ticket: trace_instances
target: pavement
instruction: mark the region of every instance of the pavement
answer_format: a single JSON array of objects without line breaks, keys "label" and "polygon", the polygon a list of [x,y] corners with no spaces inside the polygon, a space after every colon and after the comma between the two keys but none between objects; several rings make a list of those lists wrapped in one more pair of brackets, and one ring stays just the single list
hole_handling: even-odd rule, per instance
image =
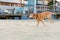
[{"label": "pavement", "polygon": [[50,21],[46,20],[44,22],[46,26],[44,26],[41,22],[38,27],[37,25],[36,27],[36,23],[35,20],[0,20],[0,40],[60,40],[60,20],[54,20],[54,23],[50,24]]}]

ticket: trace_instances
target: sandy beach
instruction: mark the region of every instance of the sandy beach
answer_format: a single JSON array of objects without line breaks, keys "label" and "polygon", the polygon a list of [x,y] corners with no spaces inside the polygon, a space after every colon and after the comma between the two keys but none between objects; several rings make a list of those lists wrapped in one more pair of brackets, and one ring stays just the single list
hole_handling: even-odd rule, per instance
[{"label": "sandy beach", "polygon": [[51,25],[49,21],[44,21],[44,22],[46,26],[43,26],[43,24],[41,22],[37,28],[35,20],[0,20],[0,40],[60,40],[60,20],[54,20],[54,23],[52,24]]}]

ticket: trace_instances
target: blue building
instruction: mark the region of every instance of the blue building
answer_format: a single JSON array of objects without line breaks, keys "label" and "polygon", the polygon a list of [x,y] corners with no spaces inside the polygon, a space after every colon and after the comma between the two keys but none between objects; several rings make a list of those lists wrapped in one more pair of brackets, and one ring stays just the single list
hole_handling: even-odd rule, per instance
[{"label": "blue building", "polygon": [[[26,11],[31,11],[32,12],[33,11],[35,10],[33,9],[37,7],[39,10],[43,8],[41,7],[44,7],[44,9],[48,9],[46,8],[47,2],[48,1],[40,0],[35,0],[37,1],[33,0],[25,0],[22,2],[26,5],[23,7],[15,9],[18,10],[16,9],[22,10],[25,15],[26,12],[23,11]],[[36,5],[36,7],[33,6]],[[29,14],[30,12],[28,12]],[[35,3],[36,3],[36,4],[35,5]],[[39,9],[39,7],[40,7],[40,8]],[[25,9],[26,9],[27,10],[25,10]],[[37,10],[36,9],[36,11],[37,11]]]}]

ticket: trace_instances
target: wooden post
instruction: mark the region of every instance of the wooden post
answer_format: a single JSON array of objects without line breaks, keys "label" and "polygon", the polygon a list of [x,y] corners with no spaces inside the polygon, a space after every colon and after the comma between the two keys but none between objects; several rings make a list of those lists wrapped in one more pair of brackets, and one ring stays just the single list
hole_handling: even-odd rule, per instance
[{"label": "wooden post", "polygon": [[8,19],[8,16],[6,16],[6,19]]},{"label": "wooden post", "polygon": [[14,16],[10,17],[13,19],[14,19]]},{"label": "wooden post", "polygon": [[20,21],[21,20],[22,14],[21,16],[19,16]]}]

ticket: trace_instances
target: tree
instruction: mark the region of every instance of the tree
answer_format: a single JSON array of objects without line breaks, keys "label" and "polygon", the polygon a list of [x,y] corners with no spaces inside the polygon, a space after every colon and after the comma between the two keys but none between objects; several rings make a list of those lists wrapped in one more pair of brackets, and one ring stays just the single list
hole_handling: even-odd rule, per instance
[{"label": "tree", "polygon": [[[54,0],[50,0],[49,2],[48,0],[48,5],[47,5],[49,9],[53,9],[53,5],[56,4],[57,1],[55,0],[55,3]],[[55,7],[55,6],[54,5],[54,7]]]}]

